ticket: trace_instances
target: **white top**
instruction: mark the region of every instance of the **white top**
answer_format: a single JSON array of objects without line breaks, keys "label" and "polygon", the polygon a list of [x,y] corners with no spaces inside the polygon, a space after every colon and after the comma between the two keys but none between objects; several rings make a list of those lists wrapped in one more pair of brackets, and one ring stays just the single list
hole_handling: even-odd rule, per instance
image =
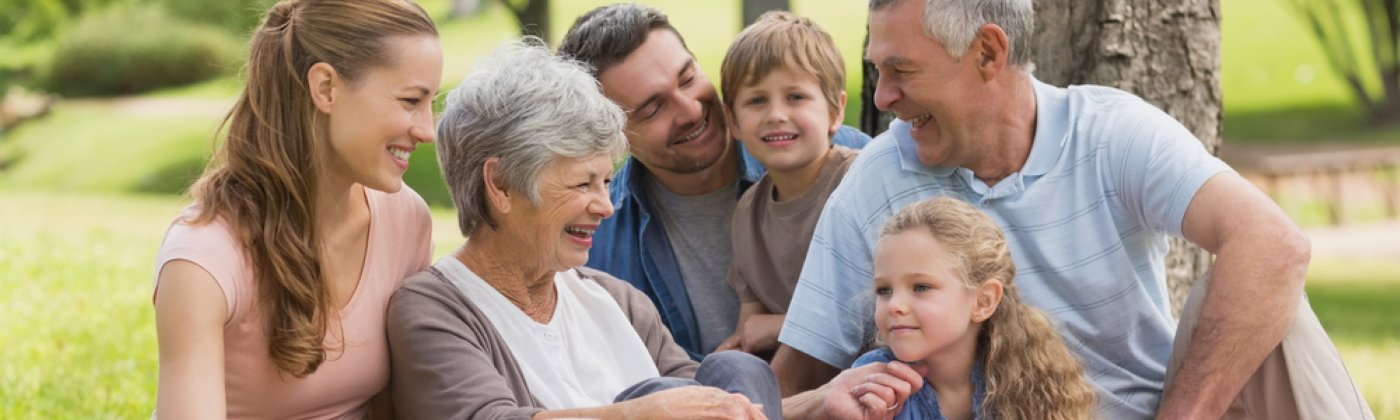
[{"label": "white top", "polygon": [[871,291],[872,262],[879,231],[888,218],[904,206],[933,197],[948,196],[964,201],[987,213],[1004,231],[1017,270],[1016,281],[1026,302],[1047,312],[1059,325],[1068,345],[1082,359],[1087,377],[1100,392],[1100,419],[1152,419],[1158,406],[1176,326],[1168,305],[1164,257],[1169,249],[1168,236],[1180,236],[1185,211],[1198,190],[1209,178],[1231,168],[1210,154],[1190,132],[1170,116],[1131,94],[1105,87],[1079,86],[1063,89],[1033,81],[1038,110],[1033,146],[1022,170],[989,187],[965,168],[921,164],[908,124],[898,120],[863,150],[826,204],[818,223],[778,341],[836,366],[847,366],[858,356],[869,328],[872,302],[856,298]]},{"label": "white top", "polygon": [[660,376],[643,342],[613,297],[596,282],[582,280],[574,269],[556,273],[557,302],[554,314],[547,325],[535,321],[455,258],[445,256],[435,264],[486,316],[499,332],[517,361],[531,393],[551,410],[602,406],[612,403],[616,395],[639,381]]}]

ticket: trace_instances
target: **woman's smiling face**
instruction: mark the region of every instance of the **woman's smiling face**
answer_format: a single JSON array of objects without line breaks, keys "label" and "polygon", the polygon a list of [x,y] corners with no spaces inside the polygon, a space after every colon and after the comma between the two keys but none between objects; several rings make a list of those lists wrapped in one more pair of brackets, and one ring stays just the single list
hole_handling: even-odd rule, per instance
[{"label": "woman's smiling face", "polygon": [[540,258],[541,268],[559,271],[581,266],[587,262],[589,249],[592,244],[592,234],[601,220],[614,214],[609,195],[613,160],[607,153],[585,158],[560,158],[549,164],[541,172],[538,179],[539,206],[533,205],[521,194],[511,195],[511,208],[520,209],[504,216],[503,224],[517,228],[523,245],[532,249],[531,254]]}]

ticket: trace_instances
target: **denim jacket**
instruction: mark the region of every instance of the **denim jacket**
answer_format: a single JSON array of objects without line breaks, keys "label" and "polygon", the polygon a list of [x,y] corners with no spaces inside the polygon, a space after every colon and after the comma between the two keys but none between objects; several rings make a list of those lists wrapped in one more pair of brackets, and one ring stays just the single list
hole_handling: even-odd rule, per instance
[{"label": "denim jacket", "polygon": [[[656,213],[647,185],[648,169],[632,156],[616,172],[610,188],[610,197],[615,209],[613,216],[602,221],[594,233],[587,266],[600,270],[626,281],[647,295],[653,302],[676,342],[688,352],[692,359],[701,360],[710,349],[701,349],[698,326],[677,263],[660,217]],[[735,193],[738,198],[767,171],[761,163],[744,149],[742,143],[735,141],[740,151],[739,180]],[[843,126],[833,137],[833,143],[855,149],[863,147],[872,138],[853,127]]]}]

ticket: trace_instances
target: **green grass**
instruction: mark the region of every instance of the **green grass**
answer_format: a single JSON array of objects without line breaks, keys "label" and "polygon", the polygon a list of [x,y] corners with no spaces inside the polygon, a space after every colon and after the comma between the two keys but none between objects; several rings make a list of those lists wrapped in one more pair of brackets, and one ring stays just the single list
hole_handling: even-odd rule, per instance
[{"label": "green grass", "polygon": [[[0,344],[0,418],[147,418],[153,409],[158,365],[151,294],[155,253],[169,221],[188,203],[185,199],[167,196],[126,196],[0,191],[0,270]],[[1354,261],[1317,261],[1310,266],[1307,290],[1313,306],[1380,419],[1400,419],[1400,381],[1393,374],[1400,371],[1400,262]],[[435,255],[443,256],[462,243],[452,211],[434,210]]]}]

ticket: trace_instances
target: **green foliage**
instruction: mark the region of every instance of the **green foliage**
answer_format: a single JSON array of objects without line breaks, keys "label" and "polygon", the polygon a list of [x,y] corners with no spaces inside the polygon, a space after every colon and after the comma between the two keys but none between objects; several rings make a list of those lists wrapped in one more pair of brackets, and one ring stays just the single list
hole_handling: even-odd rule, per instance
[{"label": "green foliage", "polygon": [[195,22],[215,25],[243,38],[258,26],[263,16],[277,0],[153,0],[161,4],[175,16]]},{"label": "green foliage", "polygon": [[130,94],[162,87],[184,85],[217,76],[237,67],[241,52],[240,43],[229,34],[211,26],[186,22],[172,16],[159,7],[151,5],[135,5],[108,9],[100,13],[83,16],[55,47],[52,61],[43,73],[46,87],[51,91],[71,96]]}]

